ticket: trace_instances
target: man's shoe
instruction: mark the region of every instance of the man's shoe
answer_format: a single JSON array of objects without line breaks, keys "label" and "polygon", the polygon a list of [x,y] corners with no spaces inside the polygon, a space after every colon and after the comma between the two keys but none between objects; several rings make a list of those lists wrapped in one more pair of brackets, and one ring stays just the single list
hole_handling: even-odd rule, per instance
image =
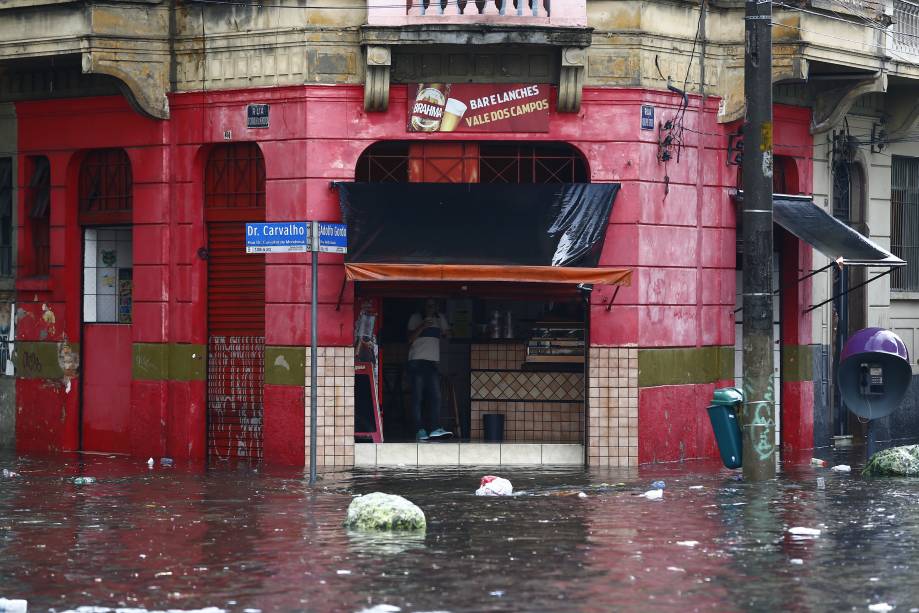
[{"label": "man's shoe", "polygon": [[416,441],[420,442],[429,440],[429,436],[425,429],[419,429],[416,434]]},{"label": "man's shoe", "polygon": [[430,438],[448,438],[453,436],[453,433],[445,430],[442,428],[437,428],[430,433]]}]

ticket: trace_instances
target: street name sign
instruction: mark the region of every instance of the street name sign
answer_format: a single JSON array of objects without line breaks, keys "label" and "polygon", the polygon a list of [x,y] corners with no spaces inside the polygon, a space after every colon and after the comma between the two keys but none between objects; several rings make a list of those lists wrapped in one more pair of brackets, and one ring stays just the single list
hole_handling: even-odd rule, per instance
[{"label": "street name sign", "polygon": [[347,253],[347,225],[338,223],[318,222],[318,232],[319,238],[318,251],[328,253],[338,253],[342,254]]},{"label": "street name sign", "polygon": [[245,224],[246,238],[246,253],[304,253],[308,251],[310,234],[309,222],[250,222]]}]

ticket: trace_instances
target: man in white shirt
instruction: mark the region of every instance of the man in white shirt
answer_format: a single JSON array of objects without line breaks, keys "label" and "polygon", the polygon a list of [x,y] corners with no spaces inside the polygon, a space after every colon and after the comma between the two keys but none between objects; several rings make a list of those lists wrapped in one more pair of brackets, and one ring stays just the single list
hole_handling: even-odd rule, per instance
[{"label": "man in white shirt", "polygon": [[[441,399],[440,380],[438,367],[440,359],[440,339],[449,336],[449,326],[445,317],[439,313],[436,301],[432,299],[425,300],[423,313],[414,313],[408,321],[408,333],[409,349],[407,369],[412,381],[412,410],[417,441],[426,441],[432,438],[450,437],[452,433],[445,430],[439,424]],[[426,396],[428,400],[428,419],[425,423],[422,418],[422,406]]]}]

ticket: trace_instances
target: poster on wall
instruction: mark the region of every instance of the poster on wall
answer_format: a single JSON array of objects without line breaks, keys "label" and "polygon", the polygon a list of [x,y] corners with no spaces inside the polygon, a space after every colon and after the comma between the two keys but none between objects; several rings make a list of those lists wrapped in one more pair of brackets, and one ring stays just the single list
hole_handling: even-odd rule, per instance
[{"label": "poster on wall", "polygon": [[10,376],[14,376],[13,352],[15,332],[15,304],[11,303],[0,303],[0,366],[3,375]]},{"label": "poster on wall", "polygon": [[549,132],[549,98],[550,86],[546,84],[454,84],[428,83],[409,87],[407,132],[511,132],[516,133]]},{"label": "poster on wall", "polygon": [[133,298],[133,288],[132,269],[128,268],[118,269],[118,323],[124,324],[128,324],[132,323]]}]

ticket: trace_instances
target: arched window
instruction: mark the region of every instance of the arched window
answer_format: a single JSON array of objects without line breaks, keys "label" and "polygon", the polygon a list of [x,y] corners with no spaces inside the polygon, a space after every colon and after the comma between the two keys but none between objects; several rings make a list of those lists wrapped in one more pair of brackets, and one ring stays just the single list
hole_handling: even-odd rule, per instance
[{"label": "arched window", "polygon": [[234,143],[214,147],[209,154],[205,170],[205,206],[208,220],[233,220],[256,221],[260,220],[251,218],[251,212],[260,212],[264,216],[265,200],[265,163],[258,145],[254,143]]},{"label": "arched window", "polygon": [[132,173],[130,161],[124,149],[101,149],[88,152],[80,165],[79,186],[79,224],[84,225],[116,225],[132,223],[133,191]]},{"label": "arched window", "polygon": [[798,167],[793,157],[774,155],[773,172],[773,193],[788,194],[799,194]]},{"label": "arched window", "polygon": [[833,216],[842,221],[848,223],[851,218],[851,207],[852,201],[850,167],[848,162],[841,160],[837,160],[833,166],[832,177],[833,181],[832,190]]},{"label": "arched window", "polygon": [[28,217],[28,222],[27,226],[29,233],[28,239],[32,245],[30,261],[26,263],[29,276],[47,276],[50,272],[50,221],[51,213],[50,198],[51,184],[49,159],[44,156],[30,156],[28,160],[29,183],[26,189],[26,213]]}]

